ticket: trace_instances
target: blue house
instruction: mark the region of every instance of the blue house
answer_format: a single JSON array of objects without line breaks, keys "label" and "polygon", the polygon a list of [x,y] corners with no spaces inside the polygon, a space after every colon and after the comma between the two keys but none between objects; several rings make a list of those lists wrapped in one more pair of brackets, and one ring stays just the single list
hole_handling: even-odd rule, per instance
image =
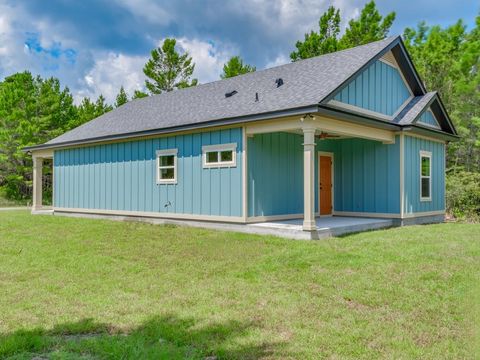
[{"label": "blue house", "polygon": [[239,223],[248,223],[301,218],[304,231],[316,231],[318,217],[331,216],[367,217],[392,219],[399,224],[443,221],[445,210],[445,148],[447,143],[457,139],[457,134],[437,92],[427,92],[399,36],[358,47],[210,83],[132,101],[44,144],[28,148],[34,159],[34,210],[42,208],[41,177],[43,159],[53,158],[53,212],[58,213],[80,213]]}]

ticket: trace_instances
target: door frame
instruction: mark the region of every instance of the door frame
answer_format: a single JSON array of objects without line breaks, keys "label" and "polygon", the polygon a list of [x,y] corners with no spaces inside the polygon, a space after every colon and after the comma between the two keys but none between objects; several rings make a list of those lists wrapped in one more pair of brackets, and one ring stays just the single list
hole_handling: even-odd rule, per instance
[{"label": "door frame", "polygon": [[[334,179],[334,153],[332,152],[318,151],[318,179],[317,183],[318,195],[318,216],[323,217],[329,217],[333,216],[334,210],[334,190],[335,186]],[[331,213],[326,215],[321,215],[320,198],[321,200],[320,187],[320,157],[322,156],[331,157],[331,181],[332,185],[331,190]]]}]

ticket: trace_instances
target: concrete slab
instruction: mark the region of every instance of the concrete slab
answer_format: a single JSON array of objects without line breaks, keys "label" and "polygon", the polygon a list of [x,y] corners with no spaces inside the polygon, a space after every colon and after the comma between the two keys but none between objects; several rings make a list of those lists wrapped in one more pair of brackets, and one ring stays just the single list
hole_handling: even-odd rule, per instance
[{"label": "concrete slab", "polygon": [[316,219],[317,230],[313,232],[306,232],[302,230],[302,219],[268,222],[246,225],[253,227],[273,230],[276,234],[278,231],[278,236],[287,237],[291,236],[302,239],[319,239],[332,236],[338,236],[350,233],[366,231],[391,227],[395,225],[391,219],[369,218],[349,217],[334,216],[330,217],[321,217]]},{"label": "concrete slab", "polygon": [[[187,226],[205,228],[216,230],[238,232],[265,235],[271,235],[290,239],[309,240],[320,239],[333,236],[338,236],[350,233],[380,229],[394,226],[393,220],[373,218],[345,217],[336,216],[316,218],[317,231],[309,232],[302,230],[302,219],[298,219],[248,224],[240,224],[216,222],[151,218],[145,217],[92,214],[59,212],[55,211],[53,214],[57,216],[64,216],[88,218],[99,218],[120,221],[134,221],[145,222],[155,224],[173,224],[181,226]],[[46,211],[42,214],[52,214],[52,211]],[[40,215],[43,212],[35,212]]]}]

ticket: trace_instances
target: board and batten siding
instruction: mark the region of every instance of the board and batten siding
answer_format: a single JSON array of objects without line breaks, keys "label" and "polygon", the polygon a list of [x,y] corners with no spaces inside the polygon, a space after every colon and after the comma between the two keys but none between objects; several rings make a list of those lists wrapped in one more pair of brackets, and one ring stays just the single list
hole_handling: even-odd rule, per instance
[{"label": "board and batten siding", "polygon": [[[405,135],[404,140],[404,170],[404,214],[411,214],[425,212],[440,211],[445,209],[445,144],[440,142],[427,140],[426,139]],[[431,201],[420,201],[420,151],[431,152]]]},{"label": "board and batten siding", "polygon": [[303,214],[303,136],[291,133],[281,132],[258,134],[248,138],[247,152],[248,156],[248,216],[252,217],[259,216],[268,216],[292,214]]},{"label": "board and batten siding", "polygon": [[395,114],[411,95],[398,69],[379,60],[371,65],[350,82],[334,96],[334,100],[350,105],[390,116]]},{"label": "board and batten siding", "polygon": [[[400,214],[400,175],[399,162],[400,156],[399,139],[397,135],[395,144],[384,144],[374,141],[362,139],[336,139],[316,140],[316,155],[320,151],[334,153],[334,211],[366,213]],[[248,140],[248,216],[265,216],[303,214],[303,136],[291,133],[272,133],[252,136]],[[318,156],[315,156],[315,211],[318,211]]]},{"label": "board and batten siding", "polygon": [[400,154],[399,137],[397,136],[394,144],[386,144],[376,141],[356,138],[333,140],[329,140],[330,144],[323,145],[321,140],[318,146],[322,151],[328,151],[329,146],[334,154],[334,182],[334,211],[345,212],[395,214],[400,214]]},{"label": "board and batten siding", "polygon": [[440,127],[432,112],[427,110],[423,112],[418,120],[418,123],[424,124],[435,127],[436,128],[440,128]]},{"label": "board and batten siding", "polygon": [[[54,206],[60,208],[94,209],[221,216],[242,216],[242,128],[234,128],[221,130],[180,135],[59,150],[54,152],[54,169],[55,173]],[[202,159],[202,145],[236,143],[236,166],[223,168],[203,168]],[[156,150],[178,149],[177,166],[177,184],[156,184]]]}]

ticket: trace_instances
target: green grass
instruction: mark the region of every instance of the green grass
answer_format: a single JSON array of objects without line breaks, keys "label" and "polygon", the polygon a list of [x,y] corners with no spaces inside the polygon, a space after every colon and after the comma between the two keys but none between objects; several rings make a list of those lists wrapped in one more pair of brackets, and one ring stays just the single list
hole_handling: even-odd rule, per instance
[{"label": "green grass", "polygon": [[202,359],[208,356],[223,358],[373,359],[378,358],[413,359],[473,359],[478,348],[479,334],[475,326],[480,314],[478,301],[480,294],[480,226],[469,224],[446,224],[406,227],[310,242],[179,227],[48,216],[31,216],[25,211],[0,212],[0,358],[27,359],[34,357],[57,359],[159,359],[185,358]]}]

